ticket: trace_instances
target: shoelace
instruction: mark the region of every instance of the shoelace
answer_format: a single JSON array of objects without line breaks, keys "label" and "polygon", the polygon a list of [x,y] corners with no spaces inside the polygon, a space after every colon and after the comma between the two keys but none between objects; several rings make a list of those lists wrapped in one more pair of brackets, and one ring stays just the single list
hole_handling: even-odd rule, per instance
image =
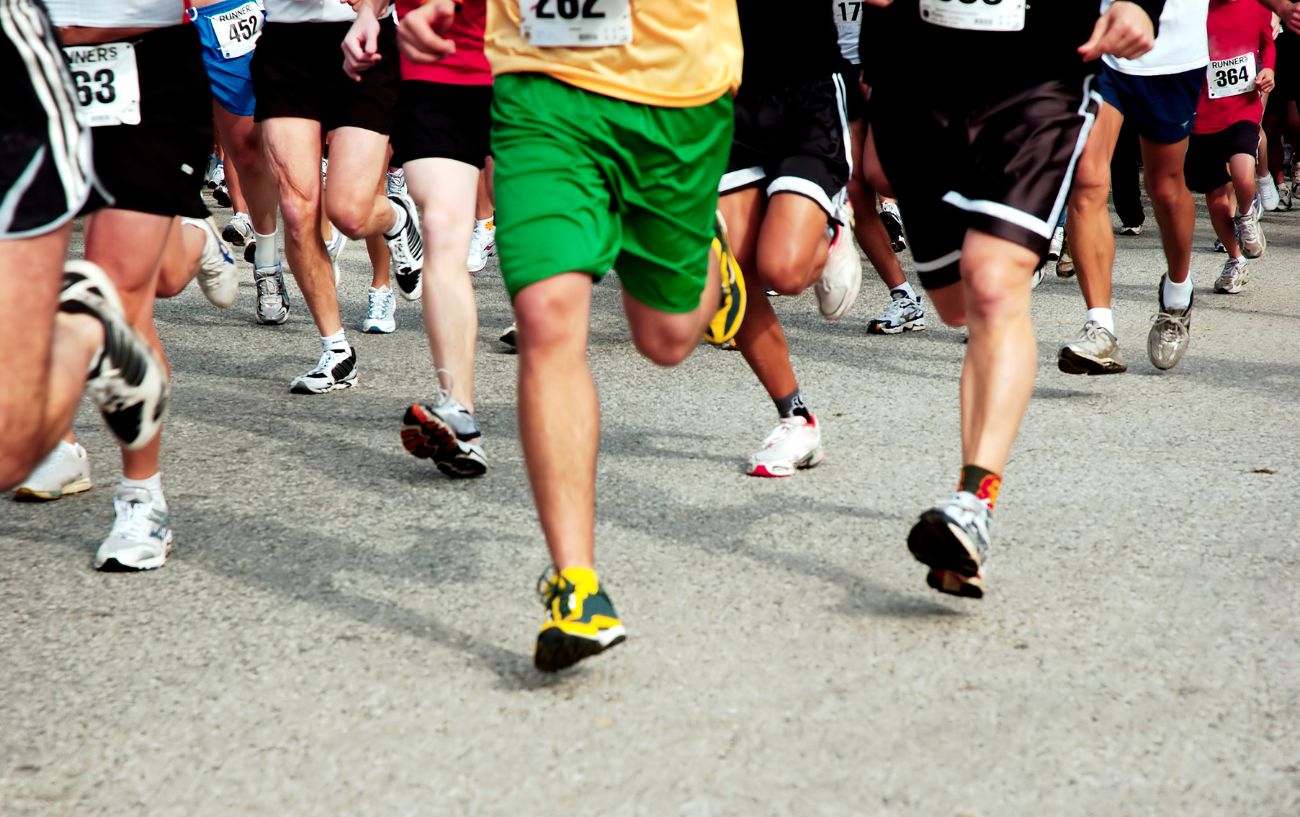
[{"label": "shoelace", "polygon": [[889,305],[882,316],[884,320],[891,322],[895,320],[901,321],[905,319],[908,310],[917,306],[917,302],[913,299],[905,297],[903,298],[892,299]]},{"label": "shoelace", "polygon": [[551,566],[544,570],[538,581],[537,592],[542,603],[555,619],[560,619],[562,615],[557,602],[562,598],[574,592],[576,587]]},{"label": "shoelace", "polygon": [[390,299],[377,290],[371,290],[368,294],[368,313],[370,317],[380,319],[386,319],[389,315]]},{"label": "shoelace", "polygon": [[152,508],[145,503],[137,500],[114,499],[116,519],[110,532],[110,536],[136,541],[150,538],[152,530],[152,522],[150,518]]},{"label": "shoelace", "polygon": [[1178,316],[1163,311],[1155,314],[1152,318],[1152,322],[1161,326],[1161,341],[1169,343],[1177,343],[1188,337],[1189,333],[1186,323],[1188,319],[1186,314]]},{"label": "shoelace", "polygon": [[792,417],[781,417],[779,425],[763,440],[763,448],[770,448],[776,445],[795,430],[807,424],[807,421],[797,415]]},{"label": "shoelace", "polygon": [[315,368],[309,372],[309,375],[323,374],[329,371],[337,360],[345,359],[348,355],[341,350],[327,349],[323,351]]}]

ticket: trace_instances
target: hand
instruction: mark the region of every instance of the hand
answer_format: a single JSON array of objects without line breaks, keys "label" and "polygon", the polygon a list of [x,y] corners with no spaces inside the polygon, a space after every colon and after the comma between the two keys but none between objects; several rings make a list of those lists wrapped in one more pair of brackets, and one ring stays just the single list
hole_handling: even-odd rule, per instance
[{"label": "hand", "polygon": [[455,42],[444,36],[450,27],[456,15],[456,4],[450,0],[432,0],[405,15],[400,22],[398,32],[398,44],[402,54],[415,63],[431,63],[456,52]]},{"label": "hand", "polygon": [[346,75],[356,82],[361,82],[361,73],[369,69],[381,60],[381,56],[378,52],[378,40],[380,32],[380,24],[369,5],[362,3],[357,17],[342,42],[341,46],[344,56],[344,70]]},{"label": "hand", "polygon": [[1289,9],[1285,9],[1279,14],[1285,26],[1295,34],[1300,34],[1300,3],[1294,2],[1289,4]]},{"label": "hand", "polygon": [[1076,49],[1086,62],[1098,59],[1104,54],[1120,58],[1135,58],[1151,50],[1155,45],[1154,25],[1147,13],[1134,3],[1120,0],[1112,5],[1098,20],[1088,41]]},{"label": "hand", "polygon": [[352,8],[354,12],[359,11],[362,4],[363,0],[338,0],[341,4],[348,5]]},{"label": "hand", "polygon": [[1255,82],[1255,89],[1262,93],[1267,93],[1273,90],[1275,86],[1275,75],[1273,69],[1266,68],[1258,73]]}]

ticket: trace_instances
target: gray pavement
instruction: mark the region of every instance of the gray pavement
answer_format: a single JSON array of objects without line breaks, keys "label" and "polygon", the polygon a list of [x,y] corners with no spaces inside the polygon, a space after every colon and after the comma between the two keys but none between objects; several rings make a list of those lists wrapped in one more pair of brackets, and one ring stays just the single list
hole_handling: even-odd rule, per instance
[{"label": "gray pavement", "polygon": [[[811,295],[778,301],[805,396],[826,427],[827,462],[788,481],[745,478],[744,459],[775,422],[774,410],[738,355],[702,348],[675,371],[640,361],[627,339],[614,278],[597,288],[591,354],[604,406],[598,542],[602,575],[629,629],[628,643],[567,673],[545,678],[531,670],[531,644],[542,614],[532,588],[546,561],[521,464],[513,397],[515,361],[493,341],[511,315],[494,265],[475,279],[481,307],[479,413],[493,470],[478,482],[450,482],[401,450],[397,429],[404,405],[429,393],[432,372],[416,305],[400,303],[395,336],[352,336],[360,356],[360,387],[325,397],[289,396],[287,382],[315,362],[319,348],[300,299],[285,327],[254,326],[250,280],[234,309],[218,313],[192,288],[156,311],[174,366],[174,404],[165,439],[164,477],[177,538],[174,557],[157,573],[97,575],[89,561],[109,526],[117,456],[93,409],[84,408],[76,427],[93,460],[94,491],[45,506],[0,502],[0,815],[891,815],[926,817],[1300,816],[1300,440],[1300,211],[1266,216],[1270,248],[1242,295],[1217,297],[1209,289],[1221,265],[1202,211],[1196,238],[1198,298],[1191,349],[1178,369],[1160,374],[1145,359],[1145,336],[1162,262],[1156,233],[1119,240],[1116,317],[1131,373],[1102,379],[1059,374],[1054,351],[1083,321],[1077,284],[1049,277],[1035,295],[1041,373],[996,516],[988,598],[972,603],[934,594],[903,544],[914,515],[950,490],[960,461],[956,428],[960,333],[942,327],[899,337],[866,337],[863,326],[887,295],[870,273],[860,305],[840,324],[821,322]],[[367,271],[363,246],[349,245],[341,294],[350,324],[363,313]]]}]

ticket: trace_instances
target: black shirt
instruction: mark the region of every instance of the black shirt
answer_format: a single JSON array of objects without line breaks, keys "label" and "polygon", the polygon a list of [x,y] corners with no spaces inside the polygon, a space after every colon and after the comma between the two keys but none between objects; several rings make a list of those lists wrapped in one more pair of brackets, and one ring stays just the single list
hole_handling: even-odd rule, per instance
[{"label": "black shirt", "polygon": [[846,66],[838,48],[838,36],[830,4],[822,0],[737,0],[744,51],[743,84],[771,87],[830,75]]}]

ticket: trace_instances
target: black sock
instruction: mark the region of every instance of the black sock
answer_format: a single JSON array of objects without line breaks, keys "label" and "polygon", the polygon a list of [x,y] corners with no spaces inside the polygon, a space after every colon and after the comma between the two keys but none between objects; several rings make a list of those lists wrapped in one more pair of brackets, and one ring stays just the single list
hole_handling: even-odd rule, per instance
[{"label": "black sock", "polygon": [[812,416],[801,397],[800,391],[797,389],[785,398],[774,399],[774,403],[782,419],[798,415],[803,417],[811,423]]},{"label": "black sock", "polygon": [[958,490],[972,493],[985,503],[991,513],[996,506],[1002,480],[1000,475],[975,465],[967,464],[962,467]]}]

